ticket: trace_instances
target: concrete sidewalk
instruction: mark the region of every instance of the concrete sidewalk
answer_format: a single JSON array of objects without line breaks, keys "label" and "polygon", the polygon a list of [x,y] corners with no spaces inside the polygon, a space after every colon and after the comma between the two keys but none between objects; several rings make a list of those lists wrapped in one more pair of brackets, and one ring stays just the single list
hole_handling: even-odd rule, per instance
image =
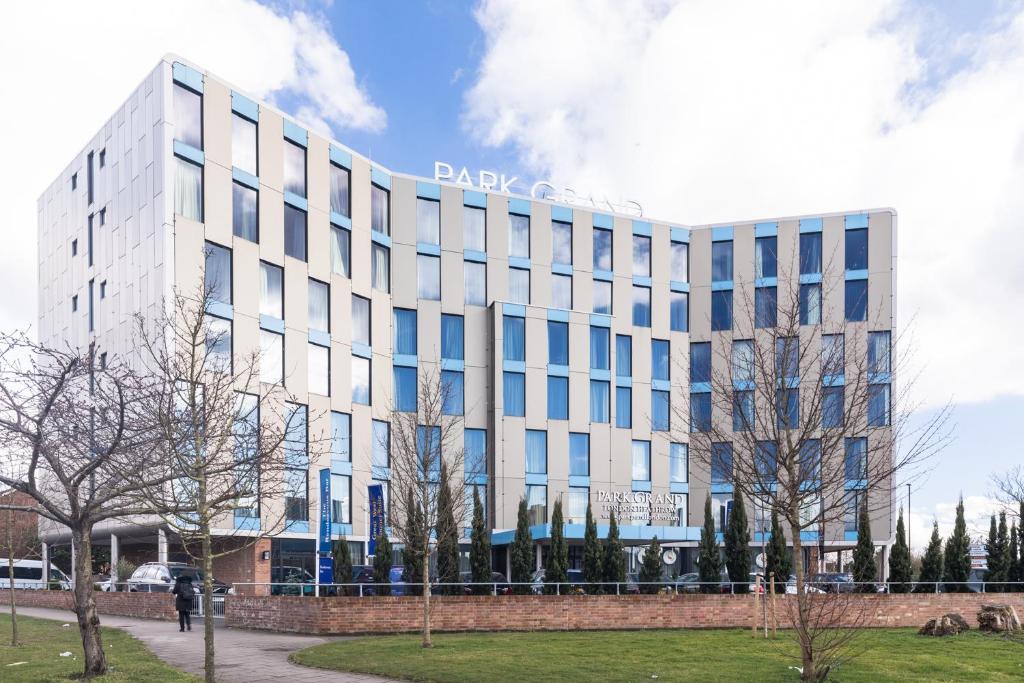
[{"label": "concrete sidewalk", "polygon": [[[335,639],[330,638],[224,628],[218,625],[216,632],[216,679],[225,683],[259,683],[285,680],[296,683],[379,683],[388,680],[368,675],[333,672],[291,664],[287,658],[291,652]],[[202,619],[194,619],[191,632],[179,633],[177,623],[100,614],[101,625],[123,629],[145,643],[152,652],[165,662],[179,669],[202,677],[204,655]],[[18,607],[18,615],[63,621],[76,627],[76,618],[73,612],[55,609]],[[10,608],[4,607],[3,612],[8,613]]]}]

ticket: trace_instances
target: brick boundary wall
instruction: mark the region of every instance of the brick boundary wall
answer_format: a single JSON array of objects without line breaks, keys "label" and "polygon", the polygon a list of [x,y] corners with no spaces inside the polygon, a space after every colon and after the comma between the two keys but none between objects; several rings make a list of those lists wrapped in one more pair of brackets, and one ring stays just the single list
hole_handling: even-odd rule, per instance
[{"label": "brick boundary wall", "polygon": [[[751,628],[754,611],[753,595],[679,595],[581,596],[432,596],[432,627],[438,631],[538,631],[672,629],[677,628]],[[422,600],[415,597],[356,597],[248,596],[230,595],[225,600],[225,624],[230,627],[323,635],[389,634],[418,631],[422,621]],[[921,627],[929,618],[950,612],[960,613],[974,626],[981,604],[1010,604],[1024,613],[1024,594],[967,594],[858,595],[844,596],[844,613],[850,616],[852,624],[867,627]],[[787,626],[789,603],[795,604],[794,596],[776,596],[776,613],[779,628]],[[763,622],[763,613],[759,613],[759,627]]]},{"label": "brick boundary wall", "polygon": [[[173,596],[167,593],[132,593],[95,591],[94,595],[98,613],[103,614],[165,620],[177,620]],[[69,591],[33,590],[15,590],[15,601],[17,606],[51,608],[73,610],[73,594]],[[8,589],[1,589],[0,594],[0,605],[10,606],[10,595]]]}]

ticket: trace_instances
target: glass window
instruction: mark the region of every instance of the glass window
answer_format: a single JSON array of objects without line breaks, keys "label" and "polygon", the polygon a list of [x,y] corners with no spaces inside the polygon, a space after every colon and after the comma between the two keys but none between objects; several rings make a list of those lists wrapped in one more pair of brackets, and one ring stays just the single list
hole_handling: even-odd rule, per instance
[{"label": "glass window", "polygon": [[820,274],[822,271],[822,237],[821,233],[801,233],[799,242],[800,274]]},{"label": "glass window", "polygon": [[572,277],[568,275],[556,274],[552,274],[551,287],[551,307],[568,310],[572,308]]},{"label": "glass window", "polygon": [[688,332],[688,293],[684,292],[670,292],[670,329],[673,331],[684,332]]},{"label": "glass window", "polygon": [[733,277],[733,243],[730,241],[712,242],[712,282],[732,281]]},{"label": "glass window", "polygon": [[260,261],[261,275],[261,285],[260,314],[279,319],[283,319],[283,269],[277,266]]},{"label": "glass window", "polygon": [[308,412],[306,406],[292,403],[287,403],[286,426],[284,437],[285,466],[308,466]]},{"label": "glass window", "polygon": [[793,388],[785,388],[777,390],[777,427],[781,430],[797,429],[799,426],[799,389]]},{"label": "glass window", "polygon": [[630,387],[616,387],[616,418],[615,422],[617,428],[631,428],[632,424],[631,413],[632,415],[632,393]]},{"label": "glass window", "polygon": [[325,396],[330,396],[330,373],[329,348],[314,344],[308,344],[308,364],[307,368],[308,392]]},{"label": "glass window", "polygon": [[503,318],[503,334],[504,360],[513,361],[525,361],[525,319],[517,317],[505,315]]},{"label": "glass window", "polygon": [[486,212],[483,208],[468,206],[463,206],[463,215],[464,249],[468,249],[482,252],[486,250]]},{"label": "glass window", "polygon": [[526,487],[526,498],[528,514],[528,521],[531,526],[545,524],[547,523],[547,486],[540,486],[530,485]]},{"label": "glass window", "polygon": [[874,427],[884,427],[890,424],[890,384],[872,384],[868,386],[868,425]]},{"label": "glass window", "polygon": [[463,372],[457,371],[443,370],[441,374],[441,378],[443,390],[443,398],[442,413],[445,415],[464,415],[464,376]]},{"label": "glass window", "polygon": [[865,321],[866,319],[868,284],[866,280],[857,280],[845,282],[845,304],[846,322],[852,322]]},{"label": "glass window", "polygon": [[671,242],[671,275],[670,280],[678,282],[688,282],[688,244],[680,242]]},{"label": "glass window", "polygon": [[590,404],[591,422],[598,423],[608,423],[610,409],[609,382],[605,381],[591,380],[590,385]]},{"label": "glass window", "polygon": [[331,444],[331,459],[337,461],[351,462],[351,416],[346,413],[332,411],[331,416],[332,431]]},{"label": "glass window", "polygon": [[212,369],[225,372],[230,372],[232,367],[232,324],[230,320],[222,319],[211,315],[206,318],[206,347]]},{"label": "glass window", "polygon": [[651,327],[650,308],[651,295],[650,288],[641,286],[632,286],[632,301],[633,325],[640,327]]},{"label": "glass window", "polygon": [[591,369],[607,370],[610,369],[610,332],[608,328],[596,326],[590,327],[590,365]]},{"label": "glass window", "polygon": [[308,323],[310,329],[325,332],[330,332],[330,322],[329,286],[322,282],[309,278]]},{"label": "glass window", "polygon": [[547,432],[540,430],[527,430],[525,439],[526,449],[526,472],[532,474],[543,474],[547,473]]},{"label": "glass window", "polygon": [[203,147],[202,96],[195,92],[177,83],[174,85],[173,104],[175,119],[174,138],[200,151]]},{"label": "glass window", "polygon": [[711,346],[709,342],[690,343],[690,383],[706,383],[711,381],[712,360],[711,353]]},{"label": "glass window", "polygon": [[822,459],[822,454],[820,441],[816,439],[808,439],[802,443],[798,454],[799,462],[799,469],[798,478],[803,481],[815,481],[820,480]]},{"label": "glass window", "polygon": [[870,332],[868,336],[868,372],[872,374],[891,373],[891,357],[890,353],[891,339],[891,333],[887,331],[880,332]]},{"label": "glass window", "polygon": [[436,256],[417,254],[417,291],[419,299],[430,300],[440,300],[440,258]]},{"label": "glass window", "polygon": [[652,399],[652,431],[670,431],[670,396],[668,391],[653,390],[651,393]]},{"label": "glass window", "polygon": [[466,429],[464,432],[465,466],[466,479],[470,479],[475,476],[487,474],[487,449],[486,429]]},{"label": "glass window", "polygon": [[232,165],[236,168],[258,177],[257,154],[257,124],[252,121],[235,113],[232,118]]},{"label": "glass window", "polygon": [[284,191],[292,193],[301,197],[306,197],[306,149],[285,139],[284,144]]},{"label": "glass window", "polygon": [[525,416],[525,374],[513,372],[503,372],[503,390],[504,412],[506,416],[514,416],[521,417]]},{"label": "glass window", "polygon": [[371,371],[370,360],[357,356],[352,356],[352,402],[365,405],[369,405],[371,401],[371,391],[370,387]]},{"label": "glass window", "polygon": [[600,280],[593,280],[593,313],[606,314],[610,315],[612,312],[612,283]]},{"label": "glass window", "polygon": [[750,390],[744,390],[733,392],[733,431],[737,432],[746,431],[753,431],[756,425],[754,420],[755,414],[754,391]]},{"label": "glass window", "polygon": [[390,287],[390,275],[389,270],[390,260],[390,250],[385,246],[373,243],[371,253],[372,261],[371,276],[372,286],[375,290],[387,293]]},{"label": "glass window", "polygon": [[772,278],[777,277],[777,236],[755,238],[755,278]]},{"label": "glass window", "polygon": [[372,231],[387,235],[390,235],[389,204],[389,191],[375,184],[371,184],[371,227]]},{"label": "glass window", "polygon": [[557,376],[548,376],[548,409],[547,414],[549,419],[558,420],[568,420],[568,378]]},{"label": "glass window", "polygon": [[258,215],[258,194],[256,190],[237,183],[232,183],[232,190],[233,203],[232,205],[233,235],[255,243],[259,242]]},{"label": "glass window", "polygon": [[309,509],[308,500],[308,472],[304,469],[285,469],[285,487],[284,502],[287,521],[307,521]]},{"label": "glass window", "polygon": [[570,476],[589,476],[590,472],[589,461],[589,435],[585,433],[569,433],[569,472]]},{"label": "glass window", "polygon": [[377,420],[372,420],[372,443],[371,447],[372,463],[372,467],[379,468],[390,468],[390,424],[386,422]]},{"label": "glass window", "polygon": [[396,308],[393,313],[394,329],[394,354],[417,356],[417,311],[413,310]]},{"label": "glass window", "polygon": [[470,305],[482,306],[486,305],[486,265],[481,263],[466,261],[464,263],[465,304]]},{"label": "glass window", "polygon": [[417,241],[428,244],[439,245],[440,241],[440,201],[418,197],[416,201]]},{"label": "glass window", "polygon": [[706,432],[711,430],[712,410],[711,393],[691,393],[690,398],[690,432]]},{"label": "glass window", "polygon": [[732,295],[732,290],[712,291],[712,311],[711,322],[713,331],[725,331],[732,329],[732,306],[733,302]]},{"label": "glass window", "polygon": [[826,376],[839,376],[844,375],[845,365],[844,335],[840,334],[833,334],[831,335],[822,335],[822,373]]},{"label": "glass window", "polygon": [[530,304],[530,271],[525,269],[509,268],[509,301],[513,303],[526,304]]},{"label": "glass window", "polygon": [[371,343],[371,335],[370,331],[371,323],[371,303],[369,299],[355,295],[353,295],[351,307],[352,309],[352,342],[369,346]]},{"label": "glass window", "polygon": [[176,156],[175,197],[175,213],[192,220],[199,222],[203,220],[202,210],[203,206],[203,168]]},{"label": "glass window", "polygon": [[799,339],[794,337],[776,339],[776,375],[780,378],[794,378],[799,377]]},{"label": "glass window", "polygon": [[593,233],[593,270],[612,271],[613,267],[612,244],[613,235],[612,231],[594,228]]},{"label": "glass window", "polygon": [[548,321],[549,364],[556,365],[568,365],[568,323],[556,321]]},{"label": "glass window", "polygon": [[351,278],[350,263],[350,234],[348,230],[335,226],[331,226],[331,262],[332,272],[346,278]]},{"label": "glass window", "polygon": [[821,297],[822,293],[820,284],[802,284],[799,291],[800,321],[800,325],[817,325],[821,323]]},{"label": "glass window", "polygon": [[777,480],[778,471],[777,454],[777,444],[772,441],[758,441],[756,445],[755,467],[762,482],[773,482]]},{"label": "glass window", "polygon": [[845,502],[845,508],[843,513],[844,531],[848,533],[857,533],[859,528],[859,521],[860,509],[863,504],[864,496],[864,491],[852,490],[847,492],[847,499]]},{"label": "glass window", "polygon": [[285,204],[284,209],[285,243],[285,255],[304,261],[306,260],[307,230],[307,216],[305,212]]},{"label": "glass window", "polygon": [[330,210],[335,213],[345,216],[350,216],[350,171],[340,166],[334,164],[330,164]]},{"label": "glass window", "polygon": [[732,481],[733,465],[733,451],[731,443],[711,443],[712,450],[711,463],[711,484],[717,484],[729,483]]},{"label": "glass window", "polygon": [[631,336],[627,335],[616,335],[616,377],[631,377],[632,373]]},{"label": "glass window", "polygon": [[206,242],[206,250],[204,280],[204,288],[210,300],[226,304],[232,304],[232,254],[230,249],[210,242]]},{"label": "glass window", "polygon": [[650,442],[634,440],[632,443],[632,480],[637,481],[650,481]]},{"label": "glass window", "polygon": [[464,360],[464,320],[462,316],[447,314],[442,314],[441,329],[441,355],[442,359],[453,360]]},{"label": "glass window", "polygon": [[857,438],[849,438],[845,439],[845,477],[849,480],[862,480],[867,478],[867,439],[863,437]]},{"label": "glass window", "polygon": [[530,258],[530,217],[516,214],[509,214],[509,257]]},{"label": "glass window", "polygon": [[568,497],[566,511],[565,523],[570,524],[584,524],[586,520],[586,513],[589,501],[589,488],[575,487],[568,488]]},{"label": "glass window", "polygon": [[260,330],[261,351],[260,360],[260,380],[265,383],[278,384],[283,383],[284,347],[284,336],[265,330]]},{"label": "glass window", "polygon": [[670,380],[669,352],[669,342],[664,340],[652,340],[652,378],[658,380]]},{"label": "glass window", "polygon": [[394,369],[394,378],[395,410],[402,412],[416,412],[417,408],[417,373],[416,368],[410,367],[399,367],[397,365]]},{"label": "glass window", "polygon": [[842,428],[844,424],[844,386],[837,386],[835,387],[824,387],[822,397],[822,428]]},{"label": "glass window", "polygon": [[351,524],[351,477],[332,473],[331,478],[331,522],[335,524]]},{"label": "glass window", "polygon": [[753,382],[754,378],[754,363],[755,361],[754,344],[752,340],[737,340],[733,342],[732,353],[732,379],[736,382]]},{"label": "glass window", "polygon": [[562,265],[572,265],[572,224],[559,221],[552,221],[552,263]]},{"label": "glass window", "polygon": [[650,237],[638,235],[633,235],[633,276],[650,277],[651,271],[650,263],[651,249],[651,241]]},{"label": "glass window", "polygon": [[868,233],[867,229],[845,230],[845,252],[846,270],[867,270],[868,266]]},{"label": "glass window", "polygon": [[760,287],[755,289],[755,325],[756,329],[773,328],[777,325],[777,287]]},{"label": "glass window", "polygon": [[686,483],[688,480],[688,445],[684,443],[672,443],[670,447],[670,455],[669,459],[670,471],[670,483]]}]

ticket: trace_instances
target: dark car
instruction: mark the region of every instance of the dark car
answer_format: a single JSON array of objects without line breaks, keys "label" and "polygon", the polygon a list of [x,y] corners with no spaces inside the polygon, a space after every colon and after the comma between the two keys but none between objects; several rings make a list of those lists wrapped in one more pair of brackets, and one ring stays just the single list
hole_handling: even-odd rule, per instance
[{"label": "dark car", "polygon": [[728,574],[724,570],[720,573],[718,586],[701,583],[699,573],[693,572],[681,575],[675,582],[675,588],[677,592],[686,593],[698,593],[707,591],[723,593],[730,593],[731,591]]},{"label": "dark car", "polygon": [[[486,586],[487,594],[504,595],[509,595],[512,591],[507,579],[502,573],[492,571],[490,581]],[[470,584],[472,583],[472,572],[460,572],[460,580],[463,584],[463,592],[467,595],[473,594],[473,588]]]},{"label": "dark car", "polygon": [[809,586],[816,588],[826,593],[834,593],[834,594],[855,592],[856,586],[853,581],[852,573],[829,572],[827,573],[820,573],[812,575],[807,582]]},{"label": "dark car", "polygon": [[[378,594],[374,578],[374,569],[373,565],[354,565],[352,575],[352,583],[361,584],[369,584],[362,587],[361,595],[366,596],[373,596]],[[405,595],[405,590],[406,584],[403,580],[404,567],[400,566],[392,566],[389,574],[390,582],[390,595],[396,596]]]},{"label": "dark car", "polygon": [[311,596],[315,594],[315,577],[307,570],[298,566],[276,566],[271,568],[271,595],[300,595]]},{"label": "dark car", "polygon": [[[582,584],[583,580],[582,574],[582,570],[574,569],[570,569],[566,571],[567,583],[571,585],[561,584],[557,590],[562,593],[569,593],[578,588],[583,588],[575,584]],[[540,594],[544,593],[545,579],[545,570],[541,569],[534,572],[531,578],[531,591],[535,594]]]},{"label": "dark car", "polygon": [[[184,563],[176,562],[150,562],[139,566],[127,581],[128,592],[169,592],[179,576],[189,576],[197,593],[202,593],[203,587],[203,573],[201,569]],[[231,592],[231,586],[213,578],[213,594],[227,594]]]}]

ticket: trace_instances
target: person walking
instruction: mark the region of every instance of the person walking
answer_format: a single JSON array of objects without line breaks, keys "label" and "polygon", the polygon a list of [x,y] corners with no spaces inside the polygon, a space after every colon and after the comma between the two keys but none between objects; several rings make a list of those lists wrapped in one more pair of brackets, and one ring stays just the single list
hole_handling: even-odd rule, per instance
[{"label": "person walking", "polygon": [[195,590],[193,586],[191,577],[183,574],[178,576],[172,592],[175,596],[175,606],[178,613],[179,621],[179,631],[191,630],[190,612],[193,605],[193,598],[195,594]]}]

